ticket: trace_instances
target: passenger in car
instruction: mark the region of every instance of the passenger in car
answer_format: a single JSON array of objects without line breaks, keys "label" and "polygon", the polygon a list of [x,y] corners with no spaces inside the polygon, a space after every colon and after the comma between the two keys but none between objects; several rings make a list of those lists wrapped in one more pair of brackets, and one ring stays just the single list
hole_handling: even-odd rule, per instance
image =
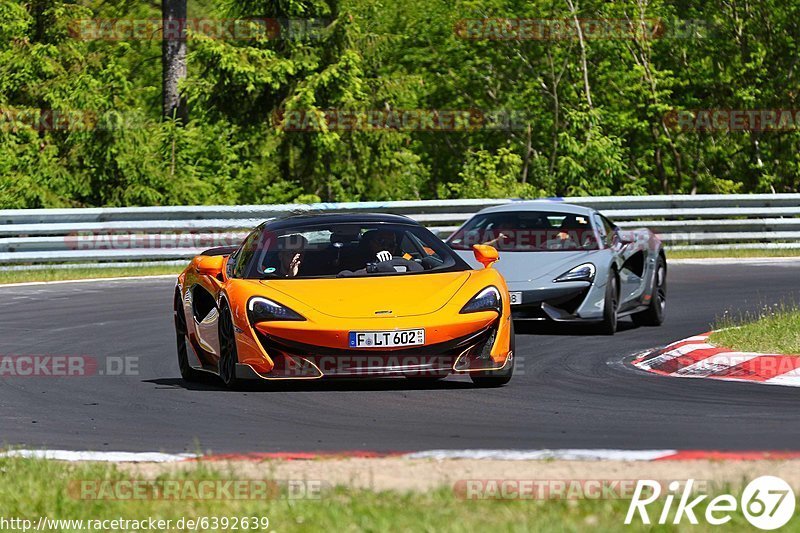
[{"label": "passenger in car", "polygon": [[308,243],[307,239],[299,234],[280,236],[277,240],[277,247],[278,265],[276,274],[280,277],[296,277],[300,270],[302,263],[305,249]]}]

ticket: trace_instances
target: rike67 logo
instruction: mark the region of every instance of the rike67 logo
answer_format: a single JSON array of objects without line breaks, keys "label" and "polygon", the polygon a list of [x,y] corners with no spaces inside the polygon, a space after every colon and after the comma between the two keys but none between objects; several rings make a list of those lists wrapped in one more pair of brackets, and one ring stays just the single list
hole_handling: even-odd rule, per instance
[{"label": "rike67 logo", "polygon": [[[727,494],[716,496],[705,504],[705,512],[701,515],[709,525],[722,525],[732,521],[732,516],[739,508],[751,525],[762,530],[775,530],[787,524],[793,515],[796,503],[793,490],[783,479],[773,476],[762,476],[750,482],[745,488],[739,501],[734,496]],[[700,495],[692,499],[693,479],[689,479],[683,486],[677,481],[670,482],[659,516],[655,509],[650,509],[657,524],[662,525],[670,523],[676,525],[681,524],[684,519],[697,526],[700,505],[708,499],[709,495]],[[637,514],[643,524],[651,525],[651,518],[647,508],[662,496],[662,488],[660,483],[650,480],[640,480],[637,485],[625,519],[625,524],[631,524]]]}]

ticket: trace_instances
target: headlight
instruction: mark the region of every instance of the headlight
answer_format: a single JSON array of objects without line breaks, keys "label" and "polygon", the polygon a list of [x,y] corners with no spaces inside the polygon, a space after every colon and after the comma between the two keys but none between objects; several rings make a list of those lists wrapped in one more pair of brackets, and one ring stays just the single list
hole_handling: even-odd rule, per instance
[{"label": "headlight", "polygon": [[501,297],[498,289],[492,286],[491,286],[484,289],[478,293],[461,309],[460,314],[484,311],[495,311],[499,313],[501,312]]},{"label": "headlight", "polygon": [[251,323],[255,323],[265,321],[275,321],[279,320],[286,321],[303,321],[306,319],[296,312],[289,308],[271,300],[261,297],[253,297],[248,304],[248,315]]},{"label": "headlight", "polygon": [[578,266],[563,274],[554,280],[555,282],[578,281],[593,281],[596,271],[595,266],[591,263],[586,263]]}]

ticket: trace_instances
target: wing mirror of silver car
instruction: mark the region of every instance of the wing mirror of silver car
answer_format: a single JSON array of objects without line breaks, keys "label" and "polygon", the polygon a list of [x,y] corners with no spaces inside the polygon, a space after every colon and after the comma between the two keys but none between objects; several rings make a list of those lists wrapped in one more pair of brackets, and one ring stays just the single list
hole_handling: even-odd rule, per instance
[{"label": "wing mirror of silver car", "polygon": [[632,244],[636,241],[631,233],[627,232],[623,232],[618,228],[616,228],[615,231],[617,238],[622,245],[627,245]]}]

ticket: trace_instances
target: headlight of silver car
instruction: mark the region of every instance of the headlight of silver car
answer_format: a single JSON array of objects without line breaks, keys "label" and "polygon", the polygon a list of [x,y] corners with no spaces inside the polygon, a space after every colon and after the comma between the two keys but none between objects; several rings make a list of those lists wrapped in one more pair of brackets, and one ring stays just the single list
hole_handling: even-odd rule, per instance
[{"label": "headlight of silver car", "polygon": [[495,311],[499,313],[501,312],[501,299],[499,291],[496,287],[491,286],[482,290],[473,297],[460,311],[461,314],[485,311]]},{"label": "headlight of silver car", "polygon": [[596,268],[592,263],[585,263],[571,269],[554,280],[556,282],[579,281],[586,281],[591,282],[595,278]]}]

